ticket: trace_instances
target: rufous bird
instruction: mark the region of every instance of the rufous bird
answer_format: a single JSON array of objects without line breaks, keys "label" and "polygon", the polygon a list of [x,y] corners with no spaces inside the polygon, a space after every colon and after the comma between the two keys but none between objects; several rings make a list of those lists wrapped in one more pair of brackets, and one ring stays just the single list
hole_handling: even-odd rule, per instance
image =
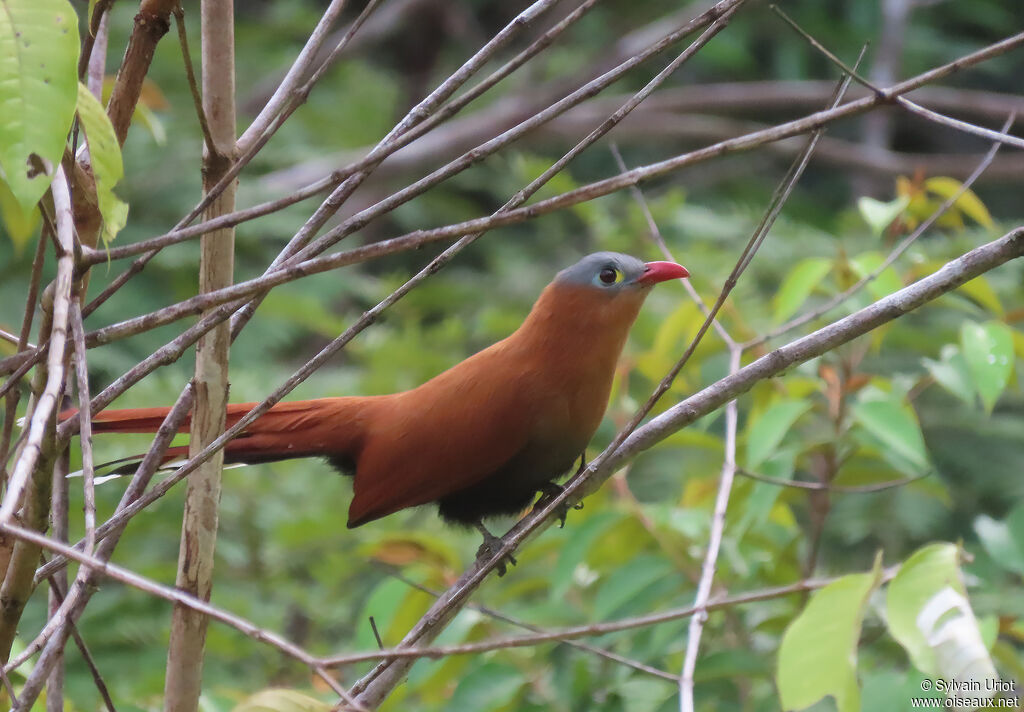
[{"label": "rufous bird", "polygon": [[[278,403],[224,447],[226,463],[255,463],[322,456],[343,473],[354,476],[354,493],[346,523],[350,529],[406,508],[436,502],[441,516],[449,522],[476,526],[489,538],[481,523],[482,518],[519,513],[528,506],[537,492],[545,492],[579,460],[605,413],[616,365],[629,331],[651,287],[658,282],[689,276],[686,268],[671,262],[645,262],[614,252],[596,252],[559,273],[543,291],[524,322],[514,333],[413,389],[389,395],[336,397]],[[169,411],[166,407],[102,411],[93,418],[93,432],[155,432]],[[256,404],[229,404],[226,423],[231,427]],[[187,453],[187,446],[169,449],[168,459]]]}]

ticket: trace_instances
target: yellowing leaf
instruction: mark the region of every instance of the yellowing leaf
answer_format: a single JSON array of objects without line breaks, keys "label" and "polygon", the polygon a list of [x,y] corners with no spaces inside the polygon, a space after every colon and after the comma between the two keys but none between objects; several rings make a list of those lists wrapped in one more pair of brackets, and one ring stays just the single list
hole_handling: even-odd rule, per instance
[{"label": "yellowing leaf", "polygon": [[34,205],[26,212],[17,201],[5,182],[0,179],[0,213],[5,231],[12,242],[16,252],[20,253],[29,239],[35,232],[39,224],[41,217],[38,207]]},{"label": "yellowing leaf", "polygon": [[[994,227],[994,223],[987,208],[972,190],[968,189],[953,203],[953,208],[983,226],[990,229]],[[944,201],[949,199],[961,189],[963,184],[955,179],[947,177],[933,177],[925,180],[924,185],[927,190],[940,196]]]},{"label": "yellowing leaf", "polygon": [[123,166],[120,147],[108,116],[99,102],[84,84],[78,83],[78,115],[86,134],[94,177],[98,204],[103,223],[103,240],[105,244],[111,242],[127,221],[128,205],[119,199],[113,191],[114,187],[123,177]]}]

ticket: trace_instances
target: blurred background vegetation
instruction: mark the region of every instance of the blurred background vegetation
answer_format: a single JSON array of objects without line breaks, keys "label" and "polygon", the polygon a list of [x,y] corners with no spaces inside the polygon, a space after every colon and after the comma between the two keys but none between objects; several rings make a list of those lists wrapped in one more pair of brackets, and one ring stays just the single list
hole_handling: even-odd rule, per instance
[{"label": "blurred background vegetation", "polygon": [[[736,593],[823,575],[869,570],[878,550],[891,565],[929,541],[964,541],[973,603],[1003,677],[1024,679],[1024,401],[1019,378],[1024,349],[1024,268],[1011,264],[874,334],[758,387],[740,401],[740,465],[766,475],[854,486],[928,475],[900,487],[871,494],[826,494],[741,479],[733,494],[715,589]],[[403,512],[350,532],[344,525],[351,484],[322,463],[302,460],[226,471],[213,601],[321,654],[374,647],[371,614],[386,645],[395,644],[432,599],[393,574],[441,590],[473,559],[477,534],[444,527],[430,508]],[[587,623],[688,605],[693,597],[723,455],[722,418],[716,413],[640,457],[567,519],[529,544],[508,576],[486,582],[476,601],[542,627]],[[985,142],[892,110],[834,125],[767,241],[723,312],[722,323],[737,340],[751,339],[845,288],[873,266],[942,197],[925,192],[928,177],[965,178],[988,147]],[[658,259],[639,204],[625,191],[488,235],[399,304],[291,397],[385,393],[414,386],[515,329],[551,275],[586,252],[608,249]],[[282,195],[365,152],[408,109],[506,23],[524,4],[489,0],[388,0],[299,110],[241,177],[239,206]],[[825,103],[838,71],[759,3],[753,3],[611,136],[630,166],[657,161],[712,141],[810,112]],[[550,645],[418,663],[384,708],[447,710],[668,710],[676,707],[674,684],[569,648]],[[704,7],[663,1],[606,0],[536,60],[456,118],[452,128],[393,156],[356,195],[345,215],[367,206],[528,114],[569,82],[580,83],[649,34],[666,31]],[[1003,0],[781,2],[798,22],[848,62],[870,41],[864,67],[874,77],[908,77],[1022,29],[1023,6]],[[705,300],[713,300],[799,144],[785,143],[689,168],[642,186],[661,233]],[[231,350],[232,401],[257,400],[429,259],[414,252],[312,277],[275,289]],[[149,128],[137,122],[124,147],[126,179],[118,191],[132,209],[119,245],[165,232],[198,201],[200,140],[176,42],[169,36],[160,44],[146,97]],[[370,225],[351,240],[367,242],[491,213],[608,114],[659,70],[664,59],[643,66],[588,104]],[[773,670],[781,632],[804,602],[794,596],[711,614],[697,670],[698,709],[776,710]],[[108,581],[80,623],[121,711],[159,708],[171,607],[137,591]],[[852,310],[1021,223],[1024,157],[1006,148],[974,190],[979,203],[962,203],[874,284],[831,316]],[[681,288],[669,285],[654,292],[632,333],[606,418],[589,452],[596,455],[685,348],[701,319]],[[326,2],[239,2],[237,31],[240,125],[247,125],[303,43]],[[216,623],[208,635],[205,710],[228,710],[259,688],[277,684],[321,696],[306,669]],[[947,112],[996,129],[1021,99],[1024,54],[1017,51],[945,80]],[[86,323],[94,327],[146,312],[194,294],[198,245],[170,247]],[[174,580],[183,490],[179,488],[132,523],[113,560],[160,581]],[[903,709],[920,676],[870,611],[859,655],[865,710]],[[313,209],[309,201],[238,228],[236,279],[256,277]],[[676,674],[681,667],[687,621],[595,638],[593,643]],[[178,332],[173,325],[94,351],[90,361],[94,393]],[[33,249],[0,239],[0,326],[17,332]],[[726,374],[728,351],[712,332],[666,398],[663,407]],[[170,404],[192,373],[189,357],[148,377],[115,406]],[[606,138],[587,151],[541,192],[541,198],[618,172]],[[439,642],[470,641],[516,630],[467,609]],[[97,710],[98,697],[78,653],[68,653],[70,709]],[[970,353],[977,340],[1009,335],[1009,367],[987,372]],[[884,202],[913,198],[894,225],[871,226],[856,205],[865,196]],[[125,1],[113,6],[109,67],[117,66],[136,7]],[[97,457],[105,461],[145,450],[146,437],[99,439]],[[116,481],[98,489],[100,516],[111,513],[122,492]],[[39,596],[21,626],[26,635],[39,629],[46,614]],[[114,265],[93,271],[92,295],[119,271]],[[185,2],[191,36],[198,43],[198,4]],[[81,518],[81,492],[72,487],[71,516]],[[351,682],[363,668],[340,671]]]}]

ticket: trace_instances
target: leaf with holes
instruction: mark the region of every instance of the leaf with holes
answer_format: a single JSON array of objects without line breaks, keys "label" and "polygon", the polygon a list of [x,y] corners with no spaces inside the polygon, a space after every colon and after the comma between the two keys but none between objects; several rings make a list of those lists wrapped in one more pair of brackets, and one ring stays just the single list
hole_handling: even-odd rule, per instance
[{"label": "leaf with holes", "polygon": [[60,160],[74,113],[77,95],[77,68],[79,41],[77,15],[67,0],[0,0],[0,170],[23,212],[27,212],[38,202],[50,184],[53,165]]}]

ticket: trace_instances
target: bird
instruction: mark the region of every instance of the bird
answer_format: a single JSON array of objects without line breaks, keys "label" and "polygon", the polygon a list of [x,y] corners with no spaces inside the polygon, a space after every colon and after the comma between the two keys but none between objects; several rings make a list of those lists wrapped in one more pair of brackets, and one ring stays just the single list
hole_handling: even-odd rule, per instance
[{"label": "bird", "polygon": [[[411,390],[386,395],[329,397],[277,403],[225,446],[225,463],[258,463],[321,456],[342,473],[355,477],[347,524],[351,529],[407,508],[434,503],[445,522],[479,528],[487,545],[495,540],[483,525],[483,519],[524,512],[538,492],[547,494],[583,455],[606,410],[615,370],[629,331],[652,287],[659,282],[690,276],[686,268],[673,262],[648,262],[616,252],[596,252],[559,272],[541,293],[521,326],[506,338],[482,350]],[[152,433],[159,428],[170,408],[103,410],[92,418],[94,433]],[[240,403],[227,406],[227,427],[236,424],[256,403]],[[167,459],[187,454],[186,446],[168,449]]]}]

